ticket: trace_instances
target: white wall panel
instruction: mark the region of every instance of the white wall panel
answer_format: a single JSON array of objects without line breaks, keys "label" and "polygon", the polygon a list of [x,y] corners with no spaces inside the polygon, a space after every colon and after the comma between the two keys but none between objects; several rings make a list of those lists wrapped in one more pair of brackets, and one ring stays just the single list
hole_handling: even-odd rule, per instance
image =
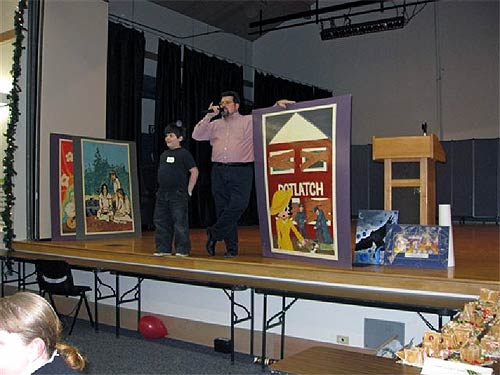
[{"label": "white wall panel", "polygon": [[40,161],[40,238],[51,237],[50,220],[44,219],[50,217],[49,148],[50,133],[60,133],[96,137],[105,137],[106,107],[106,74],[108,18],[107,3],[101,0],[75,1],[50,0],[45,2],[43,30],[41,89],[40,146],[41,150]]}]

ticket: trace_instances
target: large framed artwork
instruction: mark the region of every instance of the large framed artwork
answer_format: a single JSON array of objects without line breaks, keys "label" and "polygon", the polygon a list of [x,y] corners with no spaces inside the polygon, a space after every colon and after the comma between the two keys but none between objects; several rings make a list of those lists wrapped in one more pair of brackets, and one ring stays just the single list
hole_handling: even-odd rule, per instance
[{"label": "large framed artwork", "polygon": [[253,111],[256,189],[259,211],[259,220],[264,256],[269,256],[336,265],[342,267],[351,267],[352,259],[350,225],[350,136],[351,96],[341,96],[331,98],[292,104],[285,110],[277,106]]},{"label": "large framed artwork", "polygon": [[73,140],[71,136],[59,134],[50,134],[50,159],[51,167],[50,171],[51,175],[51,209],[52,217],[51,222],[52,240],[72,240],[76,239],[76,225],[77,227],[75,199],[74,168]]},{"label": "large framed artwork", "polygon": [[74,137],[76,212],[79,219],[76,233],[77,239],[96,238],[111,236],[120,236],[137,235],[141,233],[141,222],[138,191],[138,181],[136,167],[136,151],[134,142]]}]

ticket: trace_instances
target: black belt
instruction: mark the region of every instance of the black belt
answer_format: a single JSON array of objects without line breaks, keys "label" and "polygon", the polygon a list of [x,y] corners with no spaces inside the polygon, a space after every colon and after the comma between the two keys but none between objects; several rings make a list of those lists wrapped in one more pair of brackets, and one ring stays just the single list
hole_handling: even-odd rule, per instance
[{"label": "black belt", "polygon": [[225,163],[219,162],[213,162],[213,165],[220,166],[239,166],[237,167],[248,166],[253,165],[253,162],[229,162]]}]

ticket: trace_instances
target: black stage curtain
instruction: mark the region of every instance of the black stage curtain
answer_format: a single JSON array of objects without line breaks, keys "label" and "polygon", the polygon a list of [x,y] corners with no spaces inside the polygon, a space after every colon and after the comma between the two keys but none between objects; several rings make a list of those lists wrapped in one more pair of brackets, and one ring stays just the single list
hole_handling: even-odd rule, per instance
[{"label": "black stage curtain", "polygon": [[[122,25],[110,22],[108,26],[108,50],[107,73],[107,99],[106,122],[106,137],[112,139],[132,141],[140,140],[141,128],[142,93],[144,71],[145,41],[144,33],[126,27]],[[137,149],[140,150],[140,144],[137,144]]]},{"label": "black stage curtain", "polygon": [[141,201],[142,223],[144,229],[154,229],[153,222],[154,207],[155,203],[157,186],[157,173],[159,156],[166,148],[164,133],[165,126],[169,123],[181,119],[181,47],[173,43],[163,40],[159,40],[158,45],[158,53],[156,74],[155,101],[155,120],[154,133],[149,128],[149,134],[142,136],[151,144],[143,144],[142,152],[141,175]]},{"label": "black stage curtain", "polygon": [[144,72],[145,40],[143,32],[128,28],[120,24],[109,22],[108,27],[108,50],[107,73],[107,96],[106,119],[106,138],[119,140],[132,141],[136,143],[138,168],[139,194],[142,208],[143,194],[142,182],[144,178],[141,167],[142,163],[141,151],[142,147],[142,103]]},{"label": "black stage curtain", "polygon": [[183,99],[183,120],[187,125],[187,138],[184,146],[192,152],[200,173],[197,185],[194,191],[190,207],[190,226],[195,227],[205,227],[213,224],[215,217],[215,211],[211,191],[211,147],[208,141],[198,142],[191,139],[192,130],[196,124],[203,116],[202,111],[207,109],[211,101],[217,104],[223,91],[230,90],[243,94],[243,67],[184,47]]},{"label": "black stage curtain", "polygon": [[314,91],[313,98],[315,99],[319,99],[331,97],[333,96],[333,92],[331,91],[315,87],[314,86]]},{"label": "black stage curtain", "polygon": [[269,74],[261,73],[257,71],[255,72],[254,87],[254,108],[263,108],[273,106],[278,99],[287,99],[297,101],[296,102],[329,97],[333,94],[329,91],[283,79]]},{"label": "black stage curtain", "polygon": [[167,124],[181,119],[181,46],[175,44],[164,40],[159,40],[158,49],[158,56],[156,74],[155,114],[154,153],[153,157],[156,167],[159,156],[165,149],[164,129]]}]

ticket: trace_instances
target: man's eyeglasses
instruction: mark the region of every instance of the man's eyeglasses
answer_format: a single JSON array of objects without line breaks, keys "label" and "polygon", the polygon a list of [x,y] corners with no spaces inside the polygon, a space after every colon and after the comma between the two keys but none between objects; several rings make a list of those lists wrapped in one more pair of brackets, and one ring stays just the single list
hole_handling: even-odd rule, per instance
[{"label": "man's eyeglasses", "polygon": [[234,101],[230,100],[222,100],[219,104],[219,106],[223,106],[225,105],[234,103]]}]

